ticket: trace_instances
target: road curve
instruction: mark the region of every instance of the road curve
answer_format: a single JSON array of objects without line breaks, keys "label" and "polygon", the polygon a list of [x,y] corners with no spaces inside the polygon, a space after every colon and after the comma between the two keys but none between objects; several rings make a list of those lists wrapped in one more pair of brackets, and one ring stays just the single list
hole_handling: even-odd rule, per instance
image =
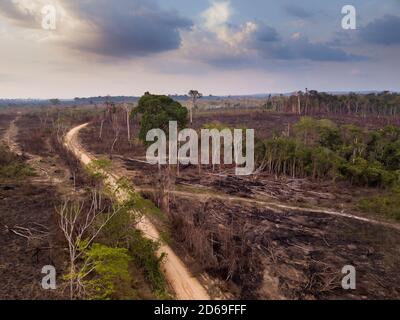
[{"label": "road curve", "polygon": [[[169,246],[163,244],[159,249],[158,254],[166,253],[166,257],[163,266],[163,271],[168,282],[175,292],[176,299],[181,300],[209,300],[210,297],[205,289],[195,277],[193,277],[182,261]],[[94,156],[90,155],[80,144],[78,140],[79,131],[86,127],[88,123],[72,128],[66,135],[64,141],[64,145],[85,165],[89,164],[92,160],[95,160]],[[158,232],[151,222],[150,222],[145,216],[137,226],[137,228],[143,232],[146,237],[153,240],[159,240],[160,236]],[[108,174],[107,180],[111,185],[115,185],[119,177],[113,174]],[[120,195],[121,199],[124,195]]]}]

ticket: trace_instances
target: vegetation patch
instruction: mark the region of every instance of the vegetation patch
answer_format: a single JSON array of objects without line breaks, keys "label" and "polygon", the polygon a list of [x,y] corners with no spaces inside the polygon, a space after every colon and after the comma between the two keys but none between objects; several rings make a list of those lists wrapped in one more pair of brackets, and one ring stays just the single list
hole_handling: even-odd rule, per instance
[{"label": "vegetation patch", "polygon": [[132,259],[127,249],[123,248],[114,248],[95,243],[85,252],[85,268],[81,271],[84,273],[89,273],[96,272],[92,279],[86,281],[86,286],[89,293],[93,299],[105,300],[114,299],[123,300],[136,298],[136,294],[131,285],[132,281],[132,276],[129,272],[129,264]]},{"label": "vegetation patch", "polygon": [[9,149],[4,146],[0,145],[0,181],[21,180],[25,179],[29,177],[35,176],[34,170],[25,163],[17,156],[9,151]]},{"label": "vegetation patch", "polygon": [[358,205],[360,209],[364,211],[372,214],[384,216],[384,217],[400,221],[400,188],[390,192],[385,195],[382,195],[369,198],[365,198],[360,200]]},{"label": "vegetation patch", "polygon": [[347,125],[339,127],[331,121],[326,119],[318,120],[304,116],[295,126],[292,134],[278,135],[269,140],[265,141],[265,152],[263,157],[258,154],[257,159],[263,158],[260,167],[272,174],[292,176],[298,178],[308,177],[320,181],[330,179],[334,181],[339,179],[348,182],[352,185],[385,188],[393,187],[400,182],[400,128],[389,126],[373,131],[365,131],[358,127],[351,125]]}]

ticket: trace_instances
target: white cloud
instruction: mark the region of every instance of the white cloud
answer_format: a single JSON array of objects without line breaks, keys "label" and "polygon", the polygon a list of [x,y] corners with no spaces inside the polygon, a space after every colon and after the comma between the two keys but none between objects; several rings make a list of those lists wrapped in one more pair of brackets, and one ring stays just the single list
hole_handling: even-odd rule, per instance
[{"label": "white cloud", "polygon": [[211,7],[204,11],[201,15],[204,20],[204,28],[208,31],[216,35],[219,40],[224,42],[232,46],[235,46],[246,40],[250,35],[258,29],[257,24],[253,22],[249,22],[237,28],[233,29],[229,22],[233,12],[231,5],[229,1],[217,1],[212,3]]},{"label": "white cloud", "polygon": [[229,20],[229,19],[232,13],[232,10],[229,1],[225,1],[221,2],[214,2],[211,7],[206,10],[206,11],[202,13],[202,16],[205,20],[205,26],[210,30],[215,30],[215,28],[224,27]]},{"label": "white cloud", "polygon": [[[0,15],[6,18],[18,37],[41,43],[47,43],[97,56],[113,58],[126,58],[139,57],[179,49],[181,42],[180,31],[191,27],[192,21],[179,15],[177,11],[164,9],[154,0],[118,0],[118,5],[108,0],[85,1],[71,0],[0,0]],[[49,31],[42,29],[42,21],[44,17],[41,9],[48,4],[56,6],[56,30]]]},{"label": "white cloud", "polygon": [[301,35],[299,32],[295,32],[297,33],[292,34],[291,38],[295,40],[296,40],[300,39]]}]

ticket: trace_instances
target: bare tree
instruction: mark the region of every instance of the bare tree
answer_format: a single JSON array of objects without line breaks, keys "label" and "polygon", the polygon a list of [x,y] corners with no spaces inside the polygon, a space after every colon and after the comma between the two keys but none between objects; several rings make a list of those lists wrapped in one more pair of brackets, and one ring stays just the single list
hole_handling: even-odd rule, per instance
[{"label": "bare tree", "polygon": [[128,141],[129,143],[131,139],[130,126],[130,110],[129,105],[125,103],[124,106],[126,113],[126,117],[127,131],[127,135]]},{"label": "bare tree", "polygon": [[306,98],[305,111],[305,115],[309,114],[308,113],[309,97],[309,95],[308,88],[305,89]]},{"label": "bare tree", "polygon": [[115,106],[112,110],[111,119],[111,123],[114,135],[114,139],[111,146],[109,156],[111,160],[114,152],[114,150],[115,146],[119,138],[120,134],[120,130],[121,130],[119,121],[118,116],[118,110]]},{"label": "bare tree", "polygon": [[302,92],[300,91],[298,91],[297,94],[298,105],[297,112],[300,116],[301,114],[301,100]]},{"label": "bare tree", "polygon": [[102,138],[103,128],[105,120],[104,117],[101,121],[100,129],[99,136],[100,141]]},{"label": "bare tree", "polygon": [[202,98],[203,95],[199,92],[196,90],[190,90],[188,94],[189,94],[190,98],[191,96],[192,103],[189,110],[190,110],[190,122],[192,125],[193,121],[193,110],[196,106],[196,103],[198,99]]},{"label": "bare tree", "polygon": [[[88,269],[87,262],[79,263],[86,249],[88,249],[95,239],[112,218],[120,212],[124,207],[123,205],[107,207],[102,204],[103,199],[100,191],[96,190],[92,191],[90,207],[87,207],[85,202],[79,203],[80,202],[65,201],[57,210],[60,218],[59,223],[60,227],[67,242],[69,257],[69,273],[68,277],[69,281],[71,299],[84,296],[85,292],[85,287],[84,280],[94,269]],[[102,219],[98,219],[101,215]]]}]

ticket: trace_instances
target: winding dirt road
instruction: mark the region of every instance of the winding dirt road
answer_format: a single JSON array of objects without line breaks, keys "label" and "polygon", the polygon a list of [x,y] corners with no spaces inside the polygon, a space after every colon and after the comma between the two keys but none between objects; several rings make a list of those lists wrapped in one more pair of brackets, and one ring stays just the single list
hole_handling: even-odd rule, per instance
[{"label": "winding dirt road", "polygon": [[19,115],[13,120],[12,120],[8,128],[5,132],[2,141],[10,148],[10,152],[11,151],[19,156],[22,156],[22,152],[19,146],[16,142],[17,138],[18,130],[16,123],[19,119],[20,117]]},{"label": "winding dirt road", "polygon": [[[173,289],[178,300],[209,300],[210,298],[206,290],[195,277],[193,277],[182,261],[169,246],[163,244],[159,249],[158,254],[167,253],[163,267],[163,271],[168,282]],[[77,158],[85,165],[87,165],[95,159],[95,158],[82,148],[78,141],[78,132],[89,124],[84,124],[74,128],[67,133],[64,143],[67,148],[74,153]],[[159,240],[160,236],[158,232],[151,222],[146,217],[145,216],[137,226],[137,228],[143,232],[146,237],[153,240]],[[107,181],[111,186],[116,186],[119,176],[112,174],[107,174]],[[122,201],[124,194],[120,192],[119,197]]]}]

